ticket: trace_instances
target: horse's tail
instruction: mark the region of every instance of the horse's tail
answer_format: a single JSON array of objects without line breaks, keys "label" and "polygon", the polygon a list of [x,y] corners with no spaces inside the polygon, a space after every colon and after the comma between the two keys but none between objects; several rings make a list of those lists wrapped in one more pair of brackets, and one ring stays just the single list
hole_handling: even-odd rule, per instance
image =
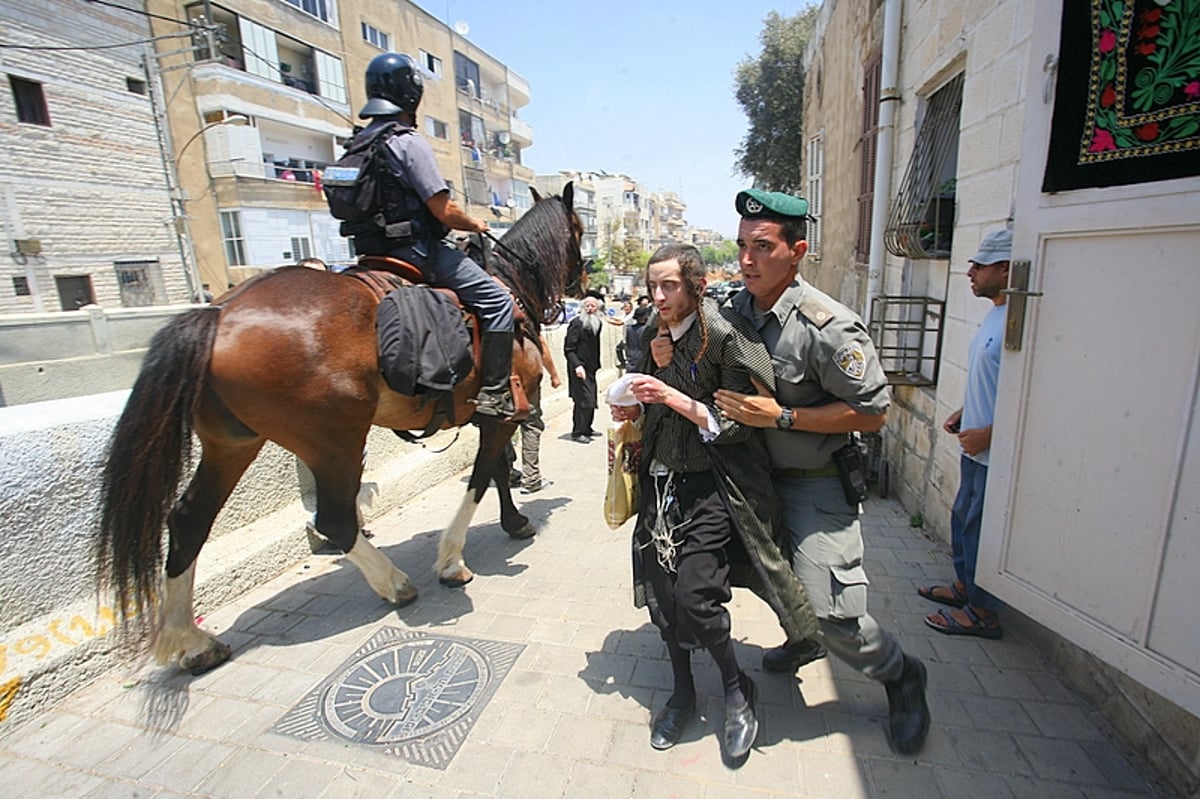
[{"label": "horse's tail", "polygon": [[184,469],[190,466],[194,413],[203,394],[220,312],[219,306],[207,306],[186,311],[161,328],[153,338],[139,374],[112,437],[103,471],[100,530],[94,546],[94,561],[99,585],[113,591],[115,612],[123,619],[138,616],[156,607],[163,565],[162,533],[165,520],[177,496]]}]

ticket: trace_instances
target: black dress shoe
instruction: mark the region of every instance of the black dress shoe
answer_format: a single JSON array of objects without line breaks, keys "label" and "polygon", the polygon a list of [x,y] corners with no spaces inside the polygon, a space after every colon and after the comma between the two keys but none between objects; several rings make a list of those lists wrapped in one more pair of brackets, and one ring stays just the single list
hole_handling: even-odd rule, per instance
[{"label": "black dress shoe", "polygon": [[668,706],[663,709],[654,720],[651,732],[650,745],[657,750],[669,749],[678,742],[687,723],[695,712],[695,705],[694,701],[685,708],[675,708]]},{"label": "black dress shoe", "polygon": [[903,658],[904,666],[900,678],[896,681],[885,683],[889,707],[889,729],[891,746],[897,754],[911,754],[920,750],[925,740],[930,724],[930,715],[925,696],[927,677],[926,669],[921,661],[905,654]]},{"label": "black dress shoe", "polygon": [[827,651],[824,646],[814,639],[806,639],[793,644],[786,644],[765,651],[762,660],[763,669],[770,672],[783,673],[794,673],[801,667],[807,664],[826,657]]},{"label": "black dress shoe", "polygon": [[722,752],[728,765],[738,767],[745,761],[757,736],[758,724],[755,712],[756,687],[752,680],[742,673],[742,690],[747,702],[740,707],[726,713],[722,741]]}]

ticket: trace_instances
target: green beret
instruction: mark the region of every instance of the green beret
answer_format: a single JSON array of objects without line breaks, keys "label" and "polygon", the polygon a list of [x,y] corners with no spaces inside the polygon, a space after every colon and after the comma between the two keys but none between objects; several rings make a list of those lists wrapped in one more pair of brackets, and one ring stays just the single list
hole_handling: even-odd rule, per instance
[{"label": "green beret", "polygon": [[751,188],[739,192],[736,197],[735,206],[738,213],[741,217],[808,218],[809,204],[806,199],[779,192],[769,192]]}]

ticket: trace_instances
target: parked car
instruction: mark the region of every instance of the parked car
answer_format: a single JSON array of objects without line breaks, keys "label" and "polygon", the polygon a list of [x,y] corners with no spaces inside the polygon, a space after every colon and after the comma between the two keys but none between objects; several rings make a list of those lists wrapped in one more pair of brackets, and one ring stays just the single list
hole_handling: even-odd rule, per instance
[{"label": "parked car", "polygon": [[579,314],[582,304],[580,300],[572,299],[564,299],[560,302],[562,307],[559,316],[550,324],[554,325],[565,324]]}]

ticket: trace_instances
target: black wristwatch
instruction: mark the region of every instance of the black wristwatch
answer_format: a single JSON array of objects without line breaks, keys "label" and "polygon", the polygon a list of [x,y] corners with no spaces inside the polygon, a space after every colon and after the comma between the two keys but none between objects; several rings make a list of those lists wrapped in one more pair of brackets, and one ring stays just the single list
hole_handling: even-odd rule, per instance
[{"label": "black wristwatch", "polygon": [[793,420],[793,412],[792,408],[786,406],[781,408],[781,412],[779,416],[776,420],[776,425],[779,430],[789,430],[792,428]]}]

